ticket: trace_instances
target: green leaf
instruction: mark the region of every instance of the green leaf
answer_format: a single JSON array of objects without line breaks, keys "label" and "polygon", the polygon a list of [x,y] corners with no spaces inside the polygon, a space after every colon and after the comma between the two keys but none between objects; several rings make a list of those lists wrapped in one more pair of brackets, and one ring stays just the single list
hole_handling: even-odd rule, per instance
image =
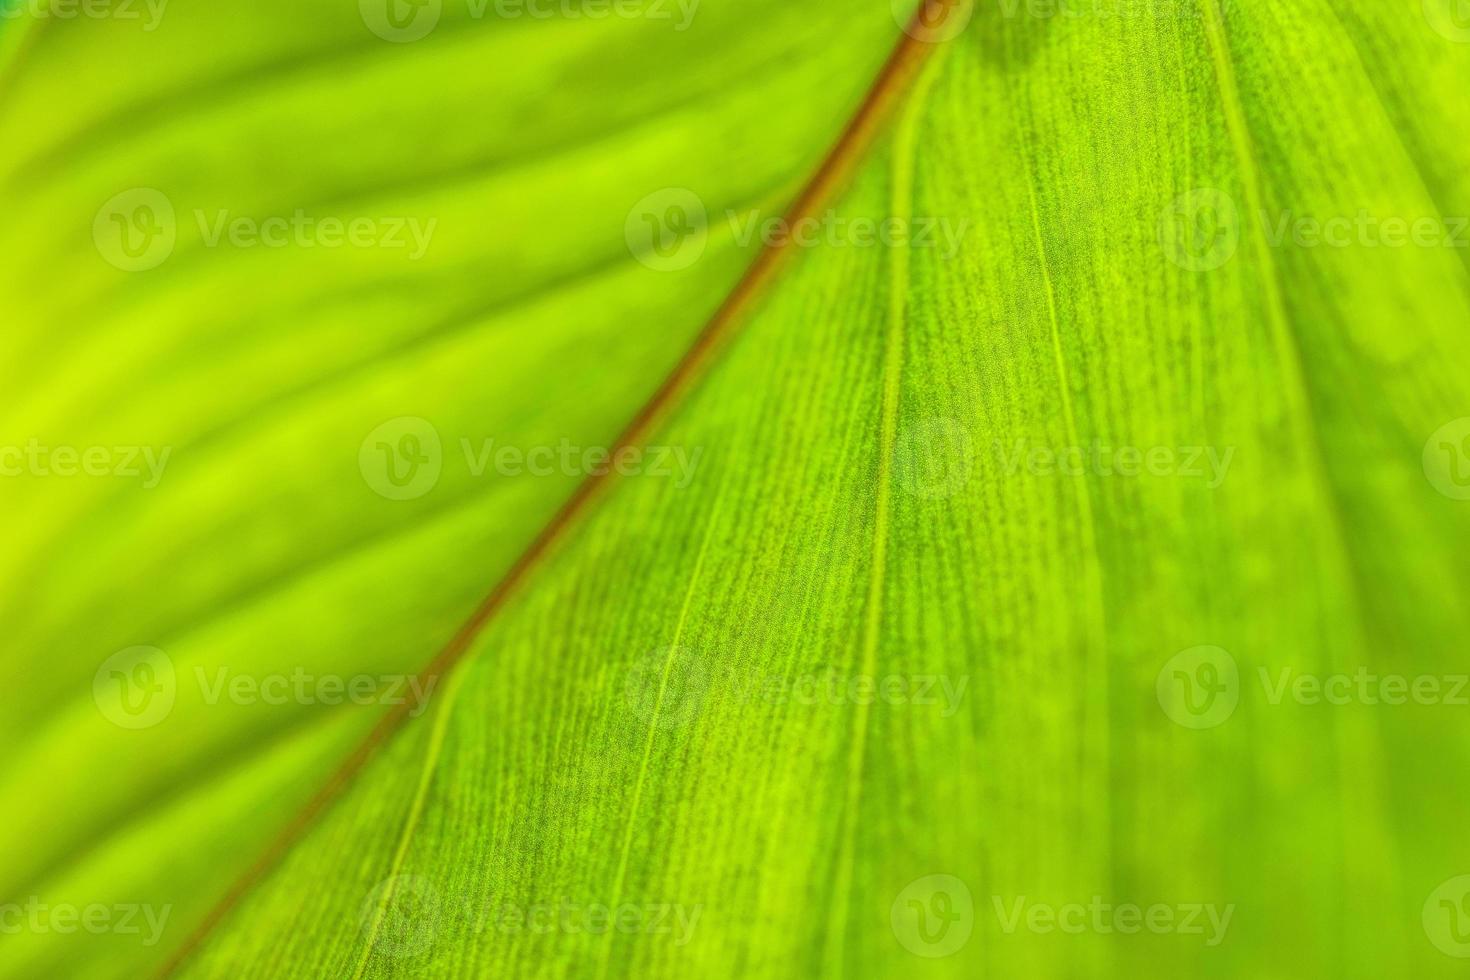
[{"label": "green leaf", "polygon": [[[421,670],[572,492],[582,474],[558,466],[551,475],[471,474],[459,440],[515,447],[608,446],[685,350],[747,261],[725,233],[713,234],[699,264],[678,277],[653,271],[630,256],[624,217],[651,188],[701,179],[709,207],[778,209],[820,157],[888,49],[896,27],[887,10],[858,18],[833,6],[817,18],[770,3],[710,11],[683,33],[664,21],[471,20],[462,6],[416,45],[389,44],[369,31],[356,5],[172,4],[157,28],[119,19],[5,19],[3,145],[5,330],[0,331],[0,445],[150,450],[158,474],[112,453],[108,466],[143,470],[141,477],[59,477],[22,459],[22,475],[0,481],[8,543],[0,552],[0,615],[6,625],[0,790],[12,846],[0,871],[0,902],[171,907],[162,937],[25,928],[0,949],[3,975],[138,976],[168,956],[315,793],[384,707],[233,698],[220,682],[401,677]],[[429,250],[415,262],[400,249],[209,245],[217,219],[295,217],[436,221]],[[409,501],[376,493],[359,453],[384,423],[405,416],[429,420],[449,460],[429,492]],[[93,233],[107,202],[139,186],[159,192],[175,213],[173,250],[152,270],[128,272],[120,240]],[[111,658],[141,645],[162,650],[176,692],[149,727],[121,729],[101,707],[137,664]],[[729,134],[759,132],[760,145],[732,152]],[[57,111],[58,86],[88,93]],[[685,80],[670,88],[648,65]]]},{"label": "green leaf", "polygon": [[[457,9],[412,43],[375,38],[351,8],[175,9],[152,35],[116,22],[30,25],[2,56],[7,321],[0,444],[174,447],[158,485],[27,473],[0,485],[14,535],[0,562],[9,643],[0,795],[21,850],[0,875],[0,897],[173,909],[159,937],[27,928],[0,948],[2,975],[245,977],[672,976],[1456,976],[1467,873],[1463,654],[1470,378],[1466,45],[1449,6],[1382,0],[1341,12],[1328,4],[978,5],[878,67],[900,33],[889,9],[706,0],[685,32],[644,19],[475,20]],[[385,249],[210,248],[192,210],[289,216],[298,206],[316,215],[439,218],[432,246],[417,263]],[[247,676],[423,674],[434,695],[411,711],[207,700],[195,667]],[[616,446],[623,431],[691,468],[608,476],[474,476],[458,444]],[[128,273],[98,259],[96,209],[128,187],[156,187],[179,214],[175,249],[155,270]],[[173,709],[152,728],[121,729],[92,685],[107,657],[141,645],[162,650],[177,679]],[[442,470],[423,497],[373,468],[424,451],[438,436]],[[702,207],[711,231],[698,259],[638,237],[641,216],[672,233]],[[753,266],[747,211],[780,216],[790,200],[798,234]],[[128,79],[60,115],[50,80],[78,73]],[[118,660],[125,680],[159,675],[151,652]],[[819,162],[868,87],[870,98],[834,154]]]}]

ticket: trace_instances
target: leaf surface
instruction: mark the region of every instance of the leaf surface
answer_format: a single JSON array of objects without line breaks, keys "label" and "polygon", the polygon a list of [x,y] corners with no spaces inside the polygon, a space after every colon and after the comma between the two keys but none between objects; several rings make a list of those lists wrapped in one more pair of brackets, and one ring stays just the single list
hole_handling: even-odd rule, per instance
[{"label": "leaf surface", "polygon": [[[421,717],[409,720],[181,964],[186,978],[550,976],[1454,976],[1423,915],[1427,896],[1465,870],[1464,720],[1453,704],[1314,703],[1281,691],[1282,676],[1455,676],[1470,613],[1459,600],[1470,522],[1424,454],[1441,428],[1470,413],[1470,267],[1464,247],[1307,244],[1291,231],[1297,218],[1437,219],[1446,230],[1470,209],[1464,129],[1470,49],[1437,33],[1417,3],[1380,1],[1348,11],[1312,0],[1285,8],[1189,1],[1115,16],[1035,16],[986,6],[914,76],[834,206],[835,218],[933,227],[939,243],[795,245],[726,344],[647,432],[647,443],[701,452],[693,479],[619,478],[588,499],[483,628]],[[891,40],[886,10],[844,45],[855,22],[838,7],[707,6],[706,48],[662,38],[694,75],[648,93],[686,107],[692,131],[639,149],[637,127],[599,112],[515,137],[546,149],[597,121],[645,170],[597,143],[563,170],[530,155],[466,199],[485,216],[524,206],[521,238],[464,228],[435,301],[501,301],[464,258],[491,247],[522,271],[499,286],[530,298],[476,347],[373,358],[339,304],[299,281],[321,320],[246,305],[238,359],[201,340],[192,299],[213,274],[245,291],[300,256],[205,258],[170,291],[93,270],[123,312],[47,381],[15,370],[20,418],[77,426],[156,425],[189,401],[167,379],[235,414],[253,362],[284,391],[292,371],[259,353],[274,341],[299,374],[289,439],[258,417],[227,422],[207,462],[121,522],[117,502],[8,489],[36,520],[20,543],[62,558],[17,619],[16,641],[43,646],[84,618],[95,635],[29,688],[7,810],[52,823],[35,868],[121,811],[138,818],[55,878],[78,897],[121,874],[199,916],[269,834],[242,843],[232,811],[286,813],[365,723],[302,710],[270,727],[241,711],[176,709],[153,743],[192,742],[147,779],[111,771],[150,746],[101,729],[80,698],[100,655],[177,622],[206,637],[181,663],[296,664],[307,645],[340,669],[416,669],[572,490],[447,478],[425,502],[392,506],[363,493],[355,456],[361,436],[385,416],[424,415],[444,429],[610,439],[673,365],[750,256],[730,247],[675,273],[653,274],[619,251],[626,208],[656,186],[690,186],[716,214],[811,171]],[[49,936],[22,937],[14,974],[115,975],[119,962]],[[644,73],[563,23],[536,29],[580,39],[556,71],[594,93]],[[1230,909],[1228,925],[1104,931],[1090,906]],[[252,601],[223,625],[199,614],[226,597],[270,595],[333,539],[372,541],[287,591],[279,615]],[[803,56],[789,88],[731,91],[740,56],[778,39]],[[166,607],[58,582],[106,580],[134,563],[182,579]],[[115,412],[66,392],[126,373],[126,349],[161,392]],[[55,822],[66,780],[26,799],[56,763],[115,809]],[[218,875],[134,864],[177,833],[216,859]],[[1213,683],[1185,653],[1202,649],[1234,692],[1191,715],[1174,673]],[[454,77],[448,34],[390,64]],[[787,155],[728,150],[777,112]],[[610,264],[584,293],[564,276],[572,243]],[[399,285],[396,330],[423,331],[423,280]],[[684,332],[625,330],[627,316],[662,301]],[[312,387],[320,349],[342,356],[335,408]],[[1026,910],[1088,908],[1077,934]],[[177,333],[129,334],[129,290],[139,312]],[[354,298],[377,270],[342,268],[333,281]],[[821,112],[804,99],[838,77],[853,82]],[[10,272],[39,279],[23,304],[46,299],[39,254]],[[240,479],[280,456],[293,461],[260,489]],[[88,295],[53,279],[52,317]],[[178,810],[144,805],[168,779],[181,787]],[[198,114],[251,131],[207,99]],[[286,132],[290,101],[260,124]],[[213,837],[196,822],[207,806],[222,817]],[[505,363],[502,385],[478,386],[483,371]],[[168,528],[176,545],[136,558]],[[50,193],[75,195],[86,165]],[[4,574],[31,576],[22,547]],[[345,186],[323,158],[320,188]],[[383,146],[361,152],[381,179]],[[267,729],[277,749],[245,751]],[[251,486],[231,507],[220,486]],[[17,357],[42,338],[16,332]],[[27,121],[24,98],[0,122]],[[268,636],[292,637],[272,662]]]}]

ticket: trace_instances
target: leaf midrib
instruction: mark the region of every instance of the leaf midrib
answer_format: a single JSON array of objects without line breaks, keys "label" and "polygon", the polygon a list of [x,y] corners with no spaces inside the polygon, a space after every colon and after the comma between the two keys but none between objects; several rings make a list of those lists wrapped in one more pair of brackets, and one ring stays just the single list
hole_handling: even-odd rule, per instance
[{"label": "leaf midrib", "polygon": [[[845,183],[891,112],[939,44],[924,40],[925,32],[936,32],[967,0],[924,0],[832,148],[784,214],[790,227],[815,214]],[[641,445],[708,372],[744,320],[744,316],[772,282],[793,245],[789,238],[763,248],[673,369],[613,443],[615,452]],[[171,978],[243,898],[261,881],[329,808],[408,717],[408,705],[394,705],[254,863],[250,865],[160,969],[159,980]],[[538,564],[560,544],[572,527],[584,520],[616,478],[616,468],[589,475],[541,530],[457,632],[419,675],[420,683],[434,683],[461,662],[475,640]]]}]

